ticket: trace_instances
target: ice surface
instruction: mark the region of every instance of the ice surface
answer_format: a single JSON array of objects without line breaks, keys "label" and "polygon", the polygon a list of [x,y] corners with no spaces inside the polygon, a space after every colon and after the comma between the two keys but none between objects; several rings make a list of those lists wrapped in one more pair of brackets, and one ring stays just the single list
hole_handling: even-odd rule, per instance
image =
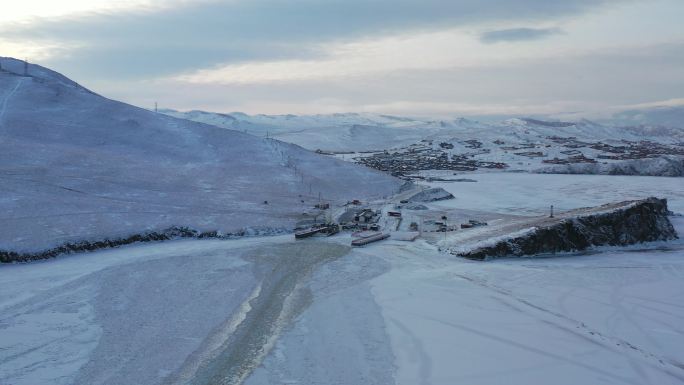
[{"label": "ice surface", "polygon": [[680,384],[684,375],[681,365],[684,354],[681,349],[684,337],[677,326],[683,314],[680,304],[684,263],[681,259],[682,247],[668,251],[614,251],[593,255],[527,260],[523,262],[499,261],[483,264],[454,259],[445,260],[417,246],[415,250],[399,250],[386,243],[369,252],[369,258],[385,257],[395,268],[372,282],[378,304],[382,307],[396,360],[398,384],[432,383],[523,384],[549,383],[560,384],[595,383],[626,384]]},{"label": "ice surface", "polygon": [[[249,242],[233,240],[231,252],[225,250],[225,241],[186,242],[179,241],[168,244],[133,246],[122,249],[98,252],[94,255],[77,255],[26,265],[5,265],[0,268],[0,280],[3,290],[0,299],[0,363],[0,384],[30,385],[54,383],[65,384],[112,384],[157,383],[180,366],[190,354],[194,352],[217,325],[236,310],[257,283],[249,263],[240,257],[250,250]],[[277,242],[279,237],[273,237],[271,242]]]},{"label": "ice surface", "polygon": [[595,206],[619,201],[643,199],[652,196],[668,199],[668,206],[671,211],[684,214],[684,180],[680,178],[633,176],[571,175],[508,173],[481,173],[479,174],[467,174],[469,178],[476,179],[478,183],[452,183],[430,182],[429,185],[443,188],[453,194],[456,199],[439,202],[440,206],[511,214],[534,215],[548,214],[552,204],[556,210],[569,210],[574,208]]},{"label": "ice surface", "polygon": [[[29,264],[0,266],[0,363],[0,384],[64,383],[138,384],[183,383],[182,378],[191,378],[191,383],[209,383],[191,375],[211,361],[220,367],[221,341],[230,341],[236,328],[228,327],[237,314],[241,327],[276,331],[274,342],[257,361],[249,361],[246,384],[320,383],[433,384],[523,384],[540,383],[677,384],[684,380],[684,336],[679,327],[684,311],[680,305],[684,291],[684,241],[624,248],[603,248],[580,254],[551,258],[471,262],[442,253],[423,241],[408,243],[390,239],[323,262],[308,278],[298,281],[296,316],[273,330],[253,321],[256,315],[239,316],[267,272],[278,272],[271,263],[288,256],[291,235],[237,240],[187,240],[101,251],[88,255],[75,255]],[[478,183],[458,184],[457,199],[429,205],[478,203],[481,209],[509,213],[528,196],[546,197],[576,183],[581,187],[561,194],[569,209],[642,195],[667,195],[674,210],[681,210],[683,200],[678,185],[654,184],[651,178],[618,177],[610,184],[600,177],[514,174],[477,174]],[[299,245],[324,249],[351,241],[346,233],[334,237],[304,240]],[[277,290],[253,303],[255,309],[293,297]],[[484,189],[501,191],[512,185],[519,186],[488,200],[482,197]],[[530,203],[530,212],[545,212],[544,201]],[[680,235],[684,232],[683,217],[671,217]]]},{"label": "ice surface", "polygon": [[[350,348],[360,333],[347,326],[337,326],[337,318],[320,314],[314,307],[355,296],[360,310],[349,316],[349,305],[338,304],[327,313],[344,314],[352,326],[361,311],[367,312],[379,305],[384,319],[384,329],[366,343],[367,349],[375,349],[386,333],[389,337],[395,369],[394,381],[384,383],[409,384],[536,384],[540,383],[677,384],[683,381],[684,336],[678,326],[684,312],[680,304],[684,287],[684,240],[624,248],[602,248],[583,253],[551,258],[473,262],[445,255],[423,241],[404,243],[391,240],[354,251],[340,261],[363,261],[367,264],[389,264],[385,271],[370,280],[375,305],[368,307],[360,290],[365,282],[347,295],[342,289],[335,295],[317,299],[278,344],[279,348],[249,380],[249,384],[316,383],[359,383],[358,379],[336,369],[341,362],[351,367],[357,364]],[[668,196],[674,210],[682,210],[684,201],[678,180],[669,178],[569,176],[514,174],[477,174],[478,183],[433,185],[452,186],[457,199],[440,203],[509,214],[518,211],[516,204],[532,197],[526,214],[543,214],[547,210],[543,198],[555,195],[569,209],[652,195]],[[362,383],[382,383],[383,375],[376,373],[363,378]],[[680,235],[684,234],[683,217],[671,217]],[[336,355],[318,353],[321,344],[341,352]],[[385,353],[375,351],[378,368],[384,368]],[[312,373],[330,372],[324,380]],[[359,366],[360,373],[367,373],[366,362]]]}]

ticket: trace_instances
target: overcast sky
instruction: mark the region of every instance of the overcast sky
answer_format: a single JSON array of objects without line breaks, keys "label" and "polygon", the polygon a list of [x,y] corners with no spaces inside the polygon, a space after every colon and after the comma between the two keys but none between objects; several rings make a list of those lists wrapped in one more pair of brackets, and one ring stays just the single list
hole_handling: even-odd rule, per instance
[{"label": "overcast sky", "polygon": [[612,110],[645,103],[681,103],[684,96],[684,0],[326,0],[59,0],[22,0],[3,3],[0,10],[0,55],[22,58],[55,69],[102,95],[148,108],[154,105],[182,110],[199,109],[222,112],[287,113],[373,112],[410,115],[455,116],[493,114],[549,114],[582,111]]}]

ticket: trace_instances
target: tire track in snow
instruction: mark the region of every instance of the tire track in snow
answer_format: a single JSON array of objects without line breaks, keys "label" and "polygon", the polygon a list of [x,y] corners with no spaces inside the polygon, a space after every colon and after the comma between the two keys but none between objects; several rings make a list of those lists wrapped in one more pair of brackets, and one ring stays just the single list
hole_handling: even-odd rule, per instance
[{"label": "tire track in snow", "polygon": [[420,339],[406,326],[395,318],[391,318],[390,320],[407,338],[412,346],[414,351],[416,352],[418,364],[418,372],[420,380],[419,385],[431,385],[432,383],[431,379],[432,375],[432,362],[429,355],[426,352]]},{"label": "tire track in snow", "polygon": [[641,382],[625,376],[617,375],[601,368],[589,365],[577,360],[563,356],[554,352],[543,350],[531,345],[524,344],[517,341],[475,329],[465,325],[445,321],[431,317],[423,317],[426,319],[457,329],[491,340],[511,346],[516,347],[522,350],[539,355],[543,357],[551,357],[561,362],[565,362],[569,364],[583,368],[595,373],[612,379],[622,383],[637,385],[641,385]]},{"label": "tire track in snow", "polygon": [[[263,360],[271,350],[282,332],[311,302],[311,294],[306,287],[307,279],[317,267],[340,257],[349,252],[349,246],[313,241],[268,248],[258,249],[253,258],[265,274],[258,292],[243,309],[250,309],[242,316],[237,316],[240,320],[233,331],[229,326],[222,335],[225,341],[220,348],[204,354],[205,359],[188,364],[188,370],[170,384],[180,383],[198,385],[234,385],[241,384]],[[194,377],[184,381],[194,370]],[[208,344],[215,348],[219,344]]]},{"label": "tire track in snow", "polygon": [[[594,339],[595,343],[612,350],[613,346],[619,347],[622,352],[628,349],[640,354],[645,359],[643,362],[680,381],[684,381],[684,376],[680,373],[676,373],[672,371],[668,370],[668,366],[678,371],[684,369],[683,365],[664,357],[659,356],[618,337],[606,335],[586,325],[585,323],[544,307],[535,304],[523,298],[517,296],[509,290],[490,284],[484,280],[460,274],[453,274],[453,276],[466,280],[474,284],[493,291],[498,294],[502,295],[501,301],[505,298],[523,305],[530,309],[538,311],[551,316],[560,322],[548,320],[541,320],[541,321],[558,328],[579,336],[571,327],[562,324],[568,322],[576,328],[584,331],[589,334],[585,339]],[[582,367],[591,367],[582,363]]]},{"label": "tire track in snow", "polygon": [[187,360],[176,377],[169,385],[180,385],[187,384],[197,373],[203,363],[214,359],[226,348],[226,344],[237,329],[244,321],[247,317],[248,313],[252,310],[251,302],[261,294],[262,286],[260,282],[245,301],[241,305],[236,313],[223,324],[204,342],[202,347]]},{"label": "tire track in snow", "polygon": [[9,91],[5,97],[5,98],[0,106],[0,121],[1,123],[4,118],[4,117],[6,110],[7,104],[9,100],[14,94],[25,79],[25,78],[21,77],[23,78],[18,79],[14,87],[11,91]]}]

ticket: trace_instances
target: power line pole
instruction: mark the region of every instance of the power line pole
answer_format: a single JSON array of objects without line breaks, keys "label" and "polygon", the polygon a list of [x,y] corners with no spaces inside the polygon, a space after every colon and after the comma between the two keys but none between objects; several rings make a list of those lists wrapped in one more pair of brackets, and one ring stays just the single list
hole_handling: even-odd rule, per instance
[{"label": "power line pole", "polygon": [[24,61],[24,76],[27,76],[28,74],[28,61],[26,58]]},{"label": "power line pole", "polygon": [[154,107],[154,112],[157,113],[158,111],[158,105],[156,101],[155,100]]}]

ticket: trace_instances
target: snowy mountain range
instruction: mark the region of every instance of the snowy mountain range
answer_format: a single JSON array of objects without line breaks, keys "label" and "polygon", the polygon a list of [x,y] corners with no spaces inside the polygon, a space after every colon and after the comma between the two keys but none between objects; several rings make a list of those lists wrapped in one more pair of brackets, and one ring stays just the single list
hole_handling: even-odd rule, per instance
[{"label": "snowy mountain range", "polygon": [[[227,114],[193,110],[184,112],[167,109],[159,111],[168,115],[241,131],[264,137],[268,136],[300,145],[311,150],[338,151],[358,151],[381,150],[410,145],[421,140],[474,139],[485,141],[500,140],[514,142],[544,141],[547,137],[556,136],[573,137],[583,140],[627,140],[631,141],[648,140],[666,143],[684,142],[684,107],[672,107],[665,109],[651,109],[649,115],[641,112],[638,119],[636,110],[618,115],[612,120],[597,122],[584,119],[571,122],[525,118],[510,118],[496,123],[488,123],[462,118],[447,120],[403,117],[365,113],[344,113],[324,115],[250,115],[239,112]],[[679,120],[682,125],[672,125]]]},{"label": "snowy mountain range", "polygon": [[0,178],[2,182],[0,240],[0,250],[30,252],[73,242],[108,239],[175,226],[187,226],[201,231],[242,232],[256,229],[291,228],[303,212],[311,209],[318,199],[334,200],[366,199],[390,194],[402,182],[384,173],[313,153],[295,145],[155,113],[99,96],[61,75],[46,68],[10,58],[0,58]]}]

